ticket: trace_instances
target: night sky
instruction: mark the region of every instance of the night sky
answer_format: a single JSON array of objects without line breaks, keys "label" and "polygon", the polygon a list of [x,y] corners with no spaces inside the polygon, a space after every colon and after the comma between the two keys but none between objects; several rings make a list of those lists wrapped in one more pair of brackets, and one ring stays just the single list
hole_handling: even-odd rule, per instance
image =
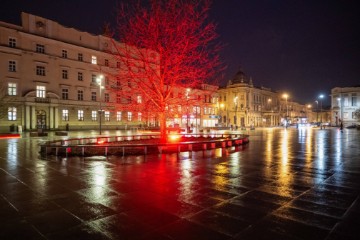
[{"label": "night sky", "polygon": [[[240,68],[253,80],[254,85],[268,87],[274,90],[290,93],[290,100],[295,100],[301,103],[313,103],[320,94],[324,94],[328,103],[331,88],[338,86],[342,87],[360,85],[360,12],[356,1],[312,0],[303,1],[299,0],[213,0],[210,18],[217,23],[221,41],[225,46],[221,54],[223,62],[227,67],[224,73],[223,85],[233,77]],[[41,0],[1,0],[0,20],[20,25],[20,15],[22,11],[48,18],[58,22],[63,25],[76,28],[83,31],[99,34],[105,22],[113,22],[115,18],[115,8],[117,2],[135,2],[130,0],[63,0],[59,1]]]}]

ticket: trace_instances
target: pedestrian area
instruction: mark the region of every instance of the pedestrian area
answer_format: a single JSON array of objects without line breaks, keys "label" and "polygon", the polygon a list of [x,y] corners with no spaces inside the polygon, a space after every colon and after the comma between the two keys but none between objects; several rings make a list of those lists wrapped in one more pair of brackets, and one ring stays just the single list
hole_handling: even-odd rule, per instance
[{"label": "pedestrian area", "polygon": [[[0,239],[182,239],[359,239],[360,205],[360,131],[347,129],[342,132],[335,128],[323,129],[294,129],[268,128],[247,132],[250,136],[250,143],[244,146],[213,150],[207,154],[193,152],[190,158],[189,153],[173,154],[161,154],[142,156],[116,157],[102,157],[40,158],[38,144],[54,137],[32,138],[26,135],[18,139],[0,139]],[[73,132],[72,137],[86,134]]]}]

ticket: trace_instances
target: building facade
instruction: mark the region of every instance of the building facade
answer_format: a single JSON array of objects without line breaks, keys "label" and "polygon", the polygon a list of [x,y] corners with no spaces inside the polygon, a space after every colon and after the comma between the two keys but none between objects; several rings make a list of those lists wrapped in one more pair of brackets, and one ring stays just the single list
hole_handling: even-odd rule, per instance
[{"label": "building facade", "polygon": [[355,111],[360,108],[360,85],[355,87],[336,87],[331,90],[331,124],[334,126],[339,126],[341,120],[344,126],[352,125],[358,123],[358,121],[355,116]]},{"label": "building facade", "polygon": [[285,97],[280,93],[264,87],[255,87],[251,79],[246,76],[244,72],[240,70],[234,77],[233,79],[229,81],[225,87],[219,89],[218,91],[219,103],[219,123],[224,126],[243,127],[261,127],[278,126],[286,124],[298,123],[308,121],[308,116],[310,116],[311,110],[304,105],[289,100],[287,96]]},{"label": "building facade", "polygon": [[[115,91],[118,86],[113,82],[118,73],[122,71],[122,62],[115,58],[111,53],[112,40],[105,36],[92,34],[63,26],[54,21],[26,13],[22,13],[21,18],[22,22],[21,26],[0,22],[0,83],[1,90],[0,103],[0,132],[14,131],[19,127],[23,130],[33,131],[39,129],[55,130],[76,129],[96,129],[101,125],[103,129],[117,129],[140,125],[153,126],[159,125],[155,116],[149,117],[144,113],[133,110],[119,110],[119,105],[124,104],[123,97]],[[169,118],[169,122],[175,123],[183,126],[190,124],[201,126],[214,126],[218,123],[213,118],[215,105],[211,102],[216,91],[209,91],[209,86],[204,85],[190,91],[189,97],[195,97],[199,102],[188,105],[189,101],[184,101],[176,117]],[[140,95],[131,97],[139,102],[144,101]]]}]

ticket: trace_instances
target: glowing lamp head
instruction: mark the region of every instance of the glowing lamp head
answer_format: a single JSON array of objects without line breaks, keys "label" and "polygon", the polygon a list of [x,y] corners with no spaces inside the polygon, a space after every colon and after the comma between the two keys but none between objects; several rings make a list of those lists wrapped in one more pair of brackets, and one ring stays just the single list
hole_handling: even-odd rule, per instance
[{"label": "glowing lamp head", "polygon": [[168,137],[171,142],[175,142],[179,141],[179,140],[181,136],[182,135],[174,134],[170,134],[169,137]]}]

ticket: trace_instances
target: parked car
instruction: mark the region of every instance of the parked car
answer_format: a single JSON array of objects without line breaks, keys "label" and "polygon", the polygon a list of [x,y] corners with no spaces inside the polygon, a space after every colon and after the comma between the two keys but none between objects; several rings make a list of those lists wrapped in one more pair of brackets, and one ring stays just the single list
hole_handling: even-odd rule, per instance
[{"label": "parked car", "polygon": [[346,127],[348,129],[359,129],[360,131],[360,125],[358,124],[353,124]]}]

